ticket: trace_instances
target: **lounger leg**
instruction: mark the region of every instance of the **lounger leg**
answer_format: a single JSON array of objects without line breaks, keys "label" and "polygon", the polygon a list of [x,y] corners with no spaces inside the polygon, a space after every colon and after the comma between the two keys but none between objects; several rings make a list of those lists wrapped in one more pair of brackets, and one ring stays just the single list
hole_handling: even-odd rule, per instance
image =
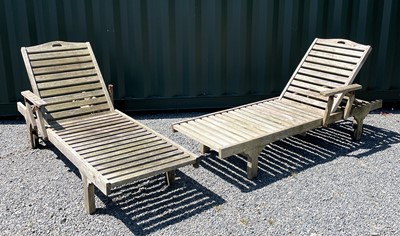
[{"label": "lounger leg", "polygon": [[30,139],[31,148],[35,149],[38,148],[39,142],[38,134],[37,129],[31,128],[33,127],[29,124],[28,123],[29,141]]},{"label": "lounger leg", "polygon": [[166,172],[166,182],[168,186],[170,186],[174,183],[175,179],[175,170],[170,171]]},{"label": "lounger leg", "polygon": [[93,183],[92,183],[88,180],[86,176],[81,173],[82,181],[83,181],[84,197],[84,201],[85,209],[88,214],[92,214],[94,213],[96,209],[95,204],[95,197],[94,193],[95,191]]},{"label": "lounger leg", "polygon": [[354,116],[353,125],[353,129],[354,129],[352,137],[354,141],[357,141],[361,139],[363,130],[363,123],[364,117],[360,117]]},{"label": "lounger leg", "polygon": [[208,146],[201,144],[200,147],[200,151],[202,154],[210,152],[210,148]]},{"label": "lounger leg", "polygon": [[249,179],[252,179],[256,177],[258,172],[258,157],[263,148],[259,149],[260,148],[256,148],[255,150],[245,152],[245,153],[242,154],[247,158],[247,175]]}]

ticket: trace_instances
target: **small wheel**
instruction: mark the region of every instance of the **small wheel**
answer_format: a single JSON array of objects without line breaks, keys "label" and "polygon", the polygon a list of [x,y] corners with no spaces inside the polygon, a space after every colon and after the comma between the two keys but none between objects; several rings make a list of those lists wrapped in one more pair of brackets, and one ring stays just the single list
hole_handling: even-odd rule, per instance
[{"label": "small wheel", "polygon": [[39,142],[39,138],[37,132],[37,130],[33,129],[30,125],[29,127],[29,136],[31,147],[31,148],[35,149],[38,148]]}]

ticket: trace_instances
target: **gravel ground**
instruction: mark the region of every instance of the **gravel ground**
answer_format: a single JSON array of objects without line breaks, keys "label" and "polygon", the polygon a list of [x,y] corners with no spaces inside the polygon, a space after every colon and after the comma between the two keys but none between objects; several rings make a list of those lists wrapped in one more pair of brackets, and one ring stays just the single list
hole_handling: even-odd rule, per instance
[{"label": "gravel ground", "polygon": [[[96,201],[97,211],[95,215],[85,215],[83,204],[83,194],[79,172],[67,159],[50,144],[35,150],[29,148],[25,124],[20,120],[0,120],[0,189],[0,235],[7,235],[166,235],[400,235],[400,126],[400,110],[380,110],[368,116],[365,121],[364,136],[360,142],[351,142],[349,131],[352,124],[348,121],[336,123],[332,127],[313,130],[306,136],[295,136],[269,145],[262,152],[259,163],[259,175],[253,182],[246,179],[244,158],[238,156],[221,160],[213,153],[201,157],[200,168],[184,167],[177,172],[177,181],[173,186],[166,188],[162,174],[115,189],[109,198],[96,190]],[[198,154],[198,144],[177,133],[171,133],[170,124],[188,117],[196,116],[202,113],[163,113],[147,115],[134,115],[133,117]]]}]

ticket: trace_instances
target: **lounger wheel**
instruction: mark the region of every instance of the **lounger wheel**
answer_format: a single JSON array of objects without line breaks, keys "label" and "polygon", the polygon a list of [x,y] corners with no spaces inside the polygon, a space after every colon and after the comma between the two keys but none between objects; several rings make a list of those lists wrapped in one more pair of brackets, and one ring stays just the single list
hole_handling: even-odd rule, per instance
[{"label": "lounger wheel", "polygon": [[38,134],[36,129],[32,128],[31,124],[30,126],[29,124],[29,136],[31,147],[31,148],[35,149],[38,148],[39,143],[39,139]]}]

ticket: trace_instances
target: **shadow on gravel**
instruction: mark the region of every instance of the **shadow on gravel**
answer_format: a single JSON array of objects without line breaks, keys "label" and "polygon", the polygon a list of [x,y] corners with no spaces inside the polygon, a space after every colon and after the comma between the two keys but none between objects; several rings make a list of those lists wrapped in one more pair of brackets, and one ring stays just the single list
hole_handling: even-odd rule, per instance
[{"label": "shadow on gravel", "polygon": [[[145,235],[156,231],[184,220],[216,206],[223,204],[226,201],[177,169],[175,182],[172,186],[168,187],[165,181],[165,175],[162,174],[136,181],[132,183],[113,189],[111,194],[108,197],[96,188],[95,189],[96,196],[105,204],[105,208],[97,208],[95,214],[101,214],[110,215],[122,221],[131,231],[134,235]],[[70,169],[74,173],[81,179],[79,171],[60,151],[50,144],[50,148],[52,149],[59,159],[63,161]]]},{"label": "shadow on gravel", "polygon": [[400,134],[389,130],[374,127],[368,125],[364,125],[363,138],[357,142],[353,142],[350,135],[353,129],[351,121],[343,121],[334,124],[329,128],[320,128],[307,132],[306,136],[299,135],[291,137],[278,141],[266,146],[259,157],[259,165],[258,176],[253,180],[247,179],[246,168],[246,159],[239,155],[234,156],[224,159],[220,159],[216,153],[212,152],[201,157],[200,165],[226,181],[240,189],[243,192],[249,192],[261,188],[274,182],[300,172],[316,165],[331,161],[341,156],[350,156],[358,158],[364,158],[374,153],[390,148],[391,144],[400,143]]},{"label": "shadow on gravel", "polygon": [[131,184],[115,189],[108,198],[101,193],[97,194],[106,205],[106,209],[98,209],[97,214],[109,214],[119,219],[136,235],[142,235],[151,233],[191,217],[225,202],[222,198],[207,189],[180,171],[176,171],[176,182],[168,188],[165,183],[164,175],[160,175],[137,181]]}]

